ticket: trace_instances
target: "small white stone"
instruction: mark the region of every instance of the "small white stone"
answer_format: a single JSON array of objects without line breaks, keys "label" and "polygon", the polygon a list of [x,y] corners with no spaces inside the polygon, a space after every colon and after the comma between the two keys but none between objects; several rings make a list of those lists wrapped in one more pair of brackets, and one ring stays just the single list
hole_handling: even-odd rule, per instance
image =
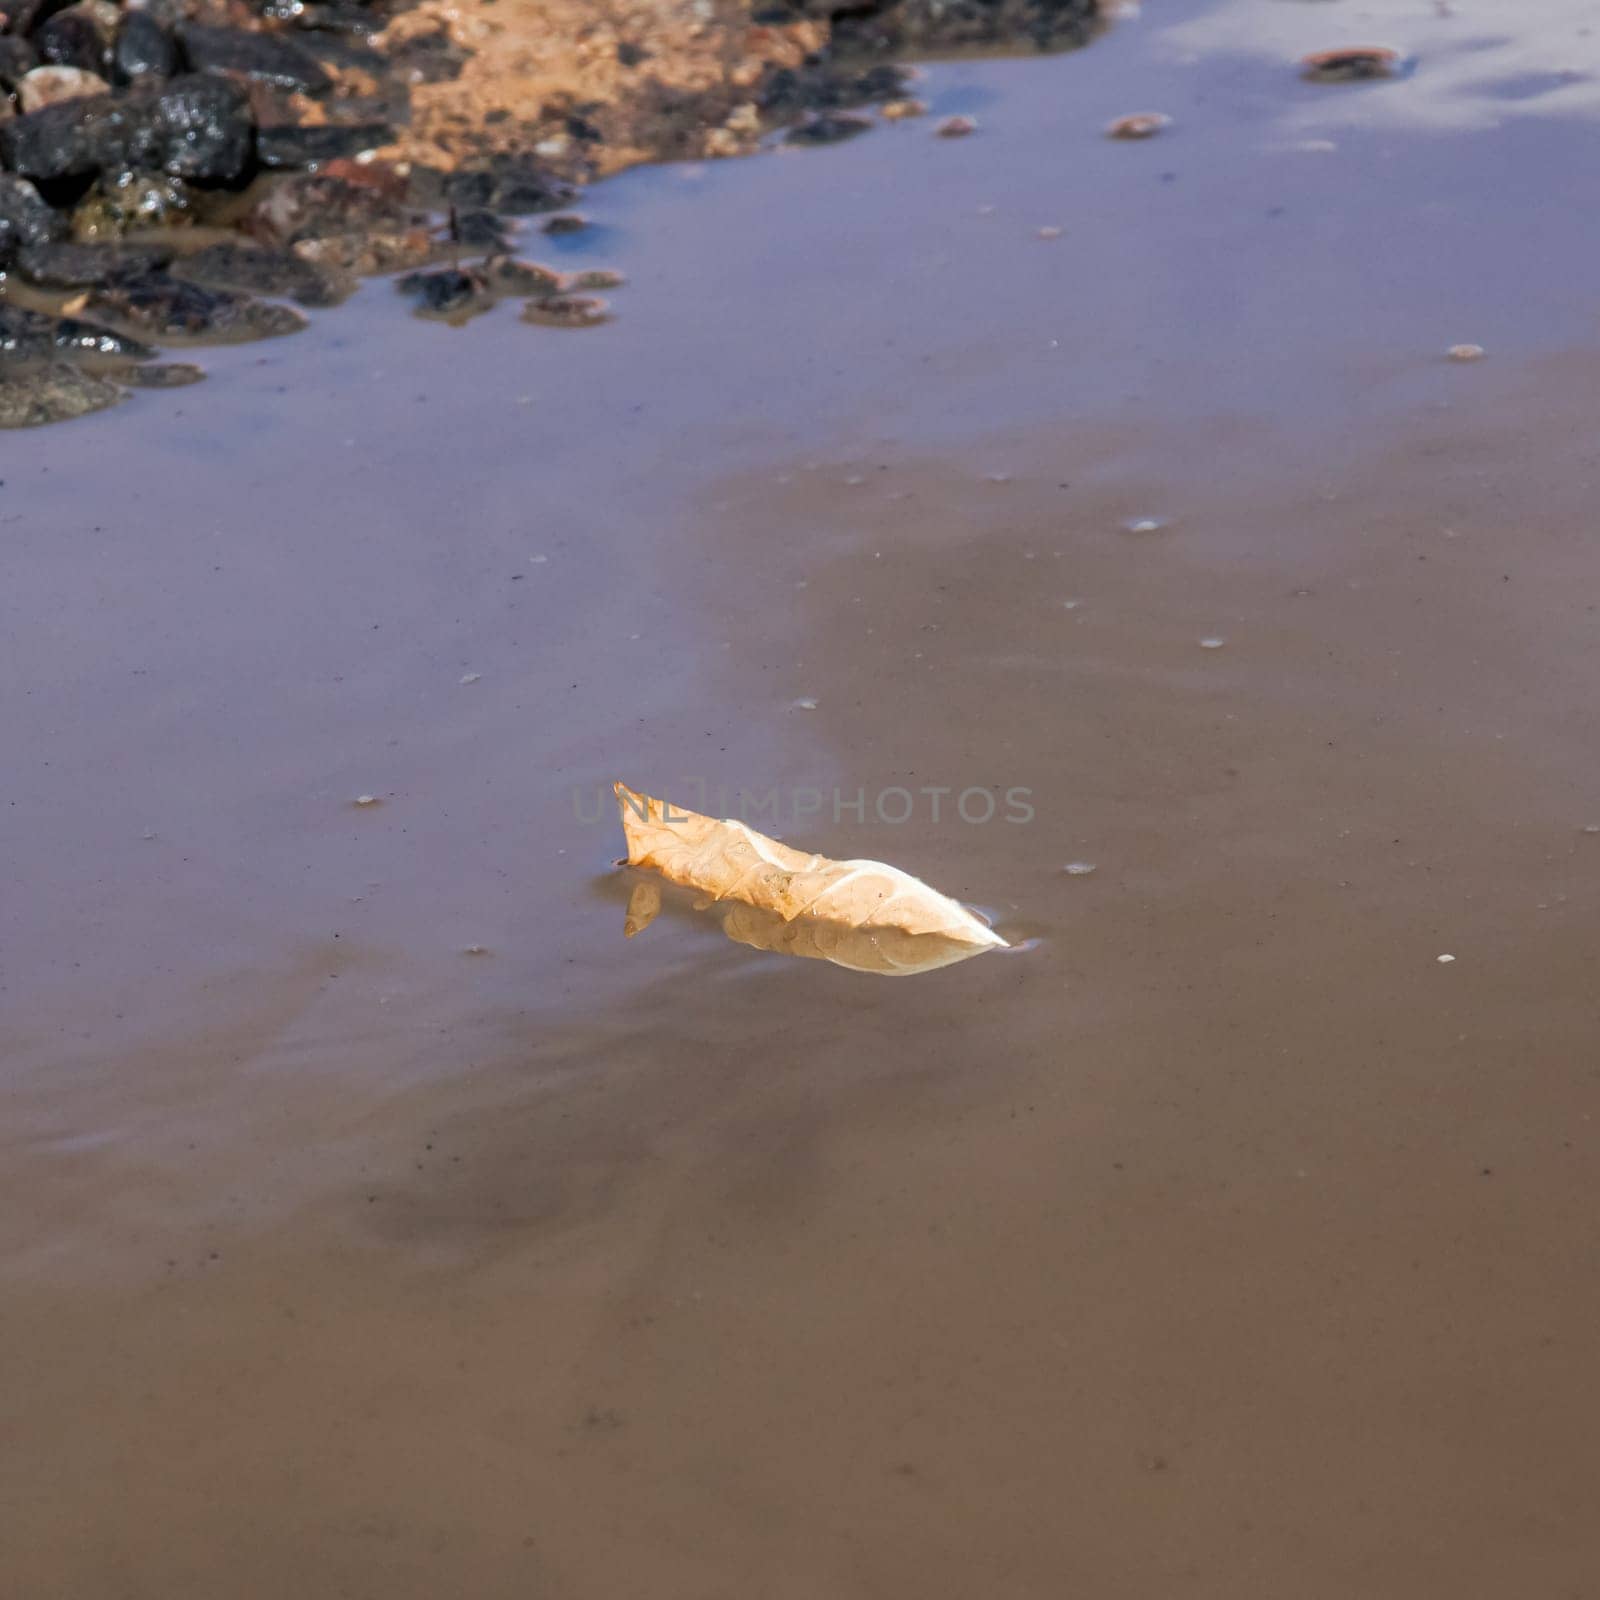
[{"label": "small white stone", "polygon": [[1483,358],[1487,352],[1481,345],[1466,343],[1450,346],[1446,354],[1450,360],[1458,362],[1472,362]]},{"label": "small white stone", "polygon": [[370,794],[361,794],[354,801],[355,806],[366,808],[378,805],[380,801],[378,797]]},{"label": "small white stone", "polygon": [[1065,865],[1063,869],[1064,873],[1070,876],[1087,876],[1097,871],[1097,864],[1085,861],[1074,861]]},{"label": "small white stone", "polygon": [[804,697],[793,701],[794,708],[808,711],[817,709],[819,703],[817,699],[812,697]]},{"label": "small white stone", "polygon": [[1198,642],[1201,648],[1210,650],[1221,649],[1227,642],[1225,638],[1219,636],[1203,637]]},{"label": "small white stone", "polygon": [[474,684],[480,681],[482,675],[476,672],[472,672],[464,675],[460,678],[459,683],[464,686]]},{"label": "small white stone", "polygon": [[1134,534],[1147,534],[1162,531],[1168,524],[1164,518],[1142,518],[1130,519],[1123,524],[1125,531]]},{"label": "small white stone", "polygon": [[1438,956],[1437,960],[1439,964],[1449,964],[1455,962],[1457,958],[1452,954],[1446,953]]}]

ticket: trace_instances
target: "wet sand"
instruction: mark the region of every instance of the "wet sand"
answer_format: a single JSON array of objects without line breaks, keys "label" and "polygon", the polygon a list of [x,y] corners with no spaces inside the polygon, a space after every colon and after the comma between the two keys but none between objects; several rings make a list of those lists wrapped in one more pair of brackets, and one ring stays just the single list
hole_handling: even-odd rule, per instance
[{"label": "wet sand", "polygon": [[[1580,54],[1575,7],[1546,6],[1529,41],[1503,17],[1364,14],[1358,28],[1419,52],[1412,79],[1347,89],[1310,87],[1242,44],[1241,6],[1169,5],[1063,61],[947,65],[929,73],[934,112],[975,111],[982,135],[955,144],[899,127],[840,149],[630,175],[591,192],[599,250],[634,279],[615,325],[536,343],[498,313],[465,332],[404,322],[377,284],[289,348],[222,353],[213,383],[30,438],[0,472],[4,896],[0,896],[0,1555],[7,1592],[46,1597],[618,1596],[1421,1596],[1583,1595],[1593,1580],[1596,1109],[1597,621],[1592,412],[1600,339],[1585,260],[1593,110],[1490,91]],[[1026,949],[895,983],[743,950],[683,913],[624,943],[619,831],[573,814],[615,776],[647,789],[1028,787],[1031,823],[819,819],[787,835],[827,853],[880,855],[983,907]],[[1303,32],[1281,54],[1344,42],[1338,7],[1279,7]],[[1148,146],[1101,141],[1109,117],[1150,107],[1177,120]]]}]

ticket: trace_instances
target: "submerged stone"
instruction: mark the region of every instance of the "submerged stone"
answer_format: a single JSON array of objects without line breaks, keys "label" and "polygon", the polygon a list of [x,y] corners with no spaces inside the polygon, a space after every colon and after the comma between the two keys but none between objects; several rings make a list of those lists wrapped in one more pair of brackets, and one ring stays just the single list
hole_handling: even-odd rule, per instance
[{"label": "submerged stone", "polygon": [[160,340],[177,338],[235,342],[280,336],[299,331],[307,325],[303,316],[289,307],[264,302],[242,294],[211,289],[154,272],[141,277],[122,280],[90,294],[88,305],[95,313]]},{"label": "submerged stone", "polygon": [[119,374],[123,382],[135,387],[150,389],[169,389],[190,386],[203,380],[205,376],[203,369],[190,363],[159,363],[134,366]]},{"label": "submerged stone", "polygon": [[26,360],[87,356],[120,357],[139,360],[147,358],[153,353],[138,340],[77,317],[61,317],[0,301],[0,355]]},{"label": "submerged stone", "polygon": [[117,9],[98,0],[83,0],[51,14],[33,30],[31,41],[41,61],[49,64],[80,69],[96,75],[102,75],[108,68],[111,38],[117,22]]},{"label": "submerged stone", "polygon": [[168,270],[173,277],[212,288],[260,294],[285,296],[311,308],[338,304],[353,290],[353,284],[342,274],[282,249],[256,248],[224,240],[180,257]]},{"label": "submerged stone", "polygon": [[529,300],[521,316],[523,321],[549,326],[572,328],[595,326],[609,319],[609,307],[602,298],[570,295],[556,295]]},{"label": "submerged stone", "polygon": [[125,397],[118,385],[63,361],[8,364],[0,369],[0,428],[19,428],[44,425],[67,420],[107,408]]},{"label": "submerged stone", "polygon": [[833,144],[854,138],[871,130],[874,125],[868,118],[853,115],[825,113],[811,117],[788,130],[784,141],[791,145],[806,147]]},{"label": "submerged stone", "polygon": [[507,293],[533,295],[551,295],[561,292],[567,285],[567,280],[559,273],[545,266],[509,257],[496,257],[485,263],[485,271],[496,288]]},{"label": "submerged stone", "polygon": [[397,280],[397,290],[413,300],[418,315],[450,319],[461,319],[486,311],[493,303],[488,276],[481,271],[457,268],[444,268],[435,270],[408,273]]},{"label": "submerged stone", "polygon": [[1384,46],[1361,46],[1315,52],[1301,58],[1300,65],[1303,77],[1316,82],[1345,82],[1389,78],[1400,74],[1404,60],[1400,51]]},{"label": "submerged stone", "polygon": [[1024,39],[1043,52],[1086,45],[1095,31],[1099,0],[901,0],[891,3],[880,3],[834,17],[833,46],[840,55],[910,53],[947,48],[1012,46]]},{"label": "submerged stone", "polygon": [[560,209],[569,204],[576,194],[575,188],[530,157],[497,154],[485,168],[451,174],[444,182],[444,197],[447,203],[462,209],[488,209],[511,215],[524,215]]}]

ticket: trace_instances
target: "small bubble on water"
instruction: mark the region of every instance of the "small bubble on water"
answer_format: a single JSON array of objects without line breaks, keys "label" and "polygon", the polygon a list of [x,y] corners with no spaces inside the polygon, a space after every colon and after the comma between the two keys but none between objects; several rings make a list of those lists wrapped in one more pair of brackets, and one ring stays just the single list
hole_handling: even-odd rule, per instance
[{"label": "small bubble on water", "polygon": [[1587,835],[1600,835],[1600,822],[1593,822],[1583,826],[1582,832]]},{"label": "small bubble on water", "polygon": [[1004,472],[991,472],[986,475],[986,481],[993,484],[1005,484],[1011,482],[1011,474]]},{"label": "small bubble on water", "polygon": [[793,702],[794,708],[808,711],[817,709],[819,702],[815,697],[802,697]]},{"label": "small bubble on water", "polygon": [[459,683],[464,686],[474,684],[481,681],[482,674],[475,672],[470,672],[459,678]]},{"label": "small bubble on water", "polygon": [[367,808],[378,806],[381,802],[378,796],[370,794],[363,794],[356,797],[353,803],[356,807]]},{"label": "small bubble on water", "polygon": [[1083,602],[1078,599],[1069,599],[1062,601],[1062,609],[1071,610],[1075,610],[1080,608]]},{"label": "small bubble on water", "polygon": [[1051,225],[1039,227],[1036,231],[1039,239],[1047,241],[1058,239],[1063,235],[1063,229],[1058,226]]},{"label": "small bubble on water", "polygon": [[1455,962],[1457,958],[1453,954],[1445,953],[1437,957],[1438,964],[1450,964]]},{"label": "small bubble on water", "polygon": [[1163,531],[1169,525],[1167,519],[1154,517],[1130,518],[1123,523],[1124,531],[1133,534],[1148,534]]},{"label": "small bubble on water", "polygon": [[1202,637],[1198,642],[1201,648],[1209,650],[1220,649],[1226,645],[1226,639],[1219,636]]},{"label": "small bubble on water", "polygon": [[1086,876],[1094,873],[1097,869],[1097,863],[1085,861],[1075,861],[1066,864],[1063,869],[1065,874],[1071,876]]},{"label": "small bubble on water", "polygon": [[1480,345],[1468,343],[1463,343],[1450,346],[1447,352],[1448,359],[1457,362],[1472,362],[1482,359],[1486,353],[1485,349]]}]

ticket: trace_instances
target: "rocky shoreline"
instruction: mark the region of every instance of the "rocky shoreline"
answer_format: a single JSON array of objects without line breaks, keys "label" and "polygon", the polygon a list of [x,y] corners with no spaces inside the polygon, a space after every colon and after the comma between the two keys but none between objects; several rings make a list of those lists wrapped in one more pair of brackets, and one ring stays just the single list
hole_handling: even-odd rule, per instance
[{"label": "rocky shoreline", "polygon": [[511,255],[515,219],[543,213],[550,233],[584,226],[569,209],[585,184],[643,161],[742,155],[781,127],[799,144],[850,137],[866,124],[840,112],[876,101],[891,115],[907,110],[905,56],[962,49],[1066,49],[1085,43],[1094,27],[1098,0],[900,0],[850,9],[833,0],[678,0],[632,9],[601,9],[590,0],[145,0],[0,0],[0,428],[57,422],[115,405],[132,388],[196,382],[200,367],[156,356],[182,346],[283,336],[306,326],[301,309],[336,305],[362,276],[394,273],[419,314],[460,322],[510,294],[526,299],[525,321],[570,328],[603,320],[614,273],[564,275]]}]

